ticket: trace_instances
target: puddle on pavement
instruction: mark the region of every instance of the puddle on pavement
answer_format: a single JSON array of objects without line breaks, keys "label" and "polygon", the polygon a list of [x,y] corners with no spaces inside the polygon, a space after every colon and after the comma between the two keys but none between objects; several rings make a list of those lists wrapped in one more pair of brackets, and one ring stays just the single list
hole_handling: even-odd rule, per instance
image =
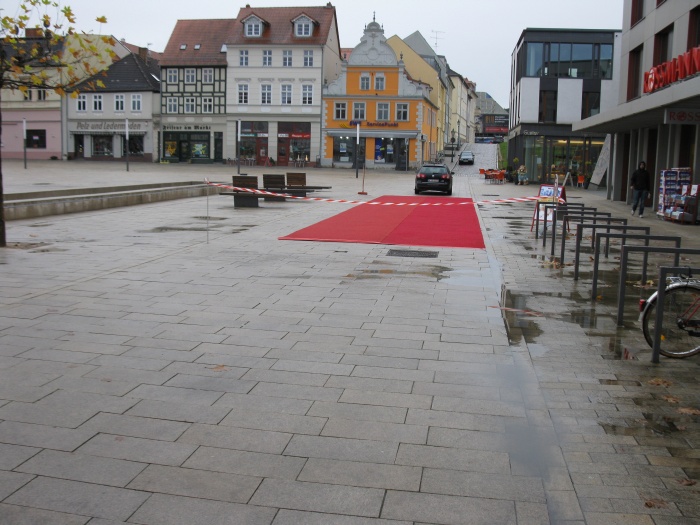
[{"label": "puddle on pavement", "polygon": [[369,269],[361,269],[354,273],[345,275],[346,278],[365,279],[376,279],[388,276],[396,276],[400,277],[407,276],[422,276],[434,279],[438,281],[442,280],[446,274],[450,272],[451,268],[440,266],[429,265],[429,266],[416,267],[414,270],[397,270],[393,268]]}]

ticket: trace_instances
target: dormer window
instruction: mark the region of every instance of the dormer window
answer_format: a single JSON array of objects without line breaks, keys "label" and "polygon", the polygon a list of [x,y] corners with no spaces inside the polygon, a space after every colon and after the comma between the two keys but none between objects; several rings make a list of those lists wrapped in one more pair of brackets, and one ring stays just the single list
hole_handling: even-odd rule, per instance
[{"label": "dormer window", "polygon": [[260,37],[262,33],[262,23],[260,19],[253,17],[245,22],[245,33],[246,37]]},{"label": "dormer window", "polygon": [[295,21],[295,36],[300,37],[310,37],[312,34],[312,22],[309,18],[305,17],[301,17]]}]

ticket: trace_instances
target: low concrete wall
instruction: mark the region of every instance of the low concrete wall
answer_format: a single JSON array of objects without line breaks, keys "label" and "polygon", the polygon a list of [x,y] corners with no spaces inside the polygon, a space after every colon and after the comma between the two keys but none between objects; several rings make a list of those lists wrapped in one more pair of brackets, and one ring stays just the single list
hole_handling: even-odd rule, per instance
[{"label": "low concrete wall", "polygon": [[118,207],[152,203],[171,200],[204,196],[208,194],[217,194],[219,191],[203,183],[185,183],[181,185],[152,185],[130,189],[120,188],[113,191],[103,188],[95,189],[67,190],[65,195],[60,194],[64,192],[45,192],[41,194],[18,194],[5,196],[4,216],[6,221],[99,210]]}]

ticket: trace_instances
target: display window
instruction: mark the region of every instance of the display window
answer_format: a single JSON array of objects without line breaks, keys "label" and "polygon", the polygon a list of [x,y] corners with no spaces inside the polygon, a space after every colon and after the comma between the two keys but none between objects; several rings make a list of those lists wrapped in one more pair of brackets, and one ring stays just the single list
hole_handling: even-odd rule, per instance
[{"label": "display window", "polygon": [[94,135],[92,138],[93,151],[92,152],[93,156],[113,156],[113,135]]}]

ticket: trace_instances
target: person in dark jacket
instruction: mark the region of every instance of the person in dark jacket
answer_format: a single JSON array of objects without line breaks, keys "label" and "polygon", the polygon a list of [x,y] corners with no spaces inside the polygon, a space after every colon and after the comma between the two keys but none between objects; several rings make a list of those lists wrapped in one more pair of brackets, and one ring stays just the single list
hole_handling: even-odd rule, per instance
[{"label": "person in dark jacket", "polygon": [[644,207],[648,192],[651,190],[651,177],[649,172],[647,171],[645,162],[641,161],[638,166],[637,170],[634,171],[631,177],[631,185],[630,187],[633,191],[633,199],[631,215],[634,215],[638,206],[639,208],[639,218],[643,218]]}]

